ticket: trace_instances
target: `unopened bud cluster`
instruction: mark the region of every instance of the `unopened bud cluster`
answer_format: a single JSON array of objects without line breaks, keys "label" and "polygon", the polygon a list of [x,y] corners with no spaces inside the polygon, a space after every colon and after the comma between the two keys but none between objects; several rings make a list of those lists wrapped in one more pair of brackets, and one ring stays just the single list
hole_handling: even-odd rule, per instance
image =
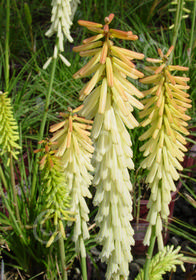
[{"label": "unopened bud cluster", "polygon": [[183,76],[175,76],[170,73],[174,71],[187,71],[189,68],[176,65],[168,65],[168,58],[174,47],[171,47],[165,56],[159,48],[160,59],[147,59],[147,61],[162,64],[157,67],[155,66],[147,67],[154,71],[153,75],[144,78],[140,80],[142,83],[149,84],[153,83],[154,87],[142,93],[147,97],[143,100],[144,108],[139,117],[144,118],[141,124],[144,127],[149,126],[145,133],[139,137],[141,141],[147,140],[140,150],[144,152],[145,158],[141,164],[141,168],[147,168],[149,171],[146,181],[151,189],[151,193],[148,205],[149,211],[148,217],[149,225],[144,241],[144,245],[149,245],[152,226],[156,224],[156,235],[158,239],[159,250],[163,250],[162,229],[162,219],[166,220],[169,214],[169,204],[171,200],[171,191],[177,190],[174,181],[179,180],[179,173],[183,168],[180,162],[183,161],[184,154],[187,150],[185,137],[183,135],[188,135],[189,133],[186,127],[188,126],[187,121],[191,118],[186,115],[187,108],[191,108],[189,94],[185,91],[190,88],[187,84],[190,78]]},{"label": "unopened bud cluster", "polygon": [[[7,93],[6,92],[4,93],[0,91],[0,155],[4,155],[4,154],[8,153],[8,156],[11,155],[17,160],[18,158],[18,152],[17,150],[22,148],[17,143],[18,139],[19,141],[18,126],[13,115],[13,109],[12,107],[10,98],[7,97]],[[9,165],[9,158],[7,164]]]},{"label": "unopened bud cluster", "polygon": [[63,171],[60,160],[56,155],[54,150],[51,149],[52,146],[50,142],[44,140],[40,142],[45,144],[44,148],[39,149],[34,152],[45,152],[40,162],[40,168],[42,176],[42,195],[45,201],[44,208],[45,214],[43,218],[42,223],[46,222],[48,220],[53,220],[54,224],[55,230],[48,241],[46,245],[48,248],[52,244],[56,237],[59,233],[64,239],[66,236],[64,228],[63,221],[68,221],[73,220],[73,213],[70,212],[70,200],[67,187],[65,183]]}]

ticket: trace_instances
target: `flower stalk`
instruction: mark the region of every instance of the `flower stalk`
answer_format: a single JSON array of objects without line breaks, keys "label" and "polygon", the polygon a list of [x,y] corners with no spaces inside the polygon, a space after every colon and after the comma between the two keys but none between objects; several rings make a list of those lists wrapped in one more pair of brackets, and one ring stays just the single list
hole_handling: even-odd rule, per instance
[{"label": "flower stalk", "polygon": [[[6,11],[6,29],[5,50],[5,90],[8,91],[9,89],[9,67],[10,69],[9,62],[9,46],[10,26],[10,0],[7,0],[6,3],[7,4]],[[12,154],[11,149],[12,151],[12,145],[9,146],[9,143],[7,146],[9,153],[9,157],[8,165],[10,165],[11,179],[12,190],[13,194],[14,206],[16,215],[18,222],[21,222],[19,212],[17,198],[17,192],[15,184],[15,176],[14,171]],[[8,114],[1,117],[3,124],[5,131],[3,132],[4,134],[6,130],[6,126],[7,126],[7,130],[9,125],[6,124],[6,119],[9,114],[12,118],[12,119],[14,123],[13,114],[11,110],[10,103],[8,99],[6,94],[4,94],[5,97],[2,96],[2,92],[0,92],[1,97],[0,95],[1,100],[0,103],[1,108],[0,112],[5,113],[4,109],[5,110],[6,110],[5,106],[9,106],[8,110],[9,110]],[[6,139],[3,139],[3,136],[0,142],[2,143],[0,144],[6,145]],[[14,133],[17,138],[16,133],[17,132],[11,131]],[[11,138],[8,140],[11,141]]]},{"label": "flower stalk", "polygon": [[189,45],[190,56],[189,61],[189,68],[191,63],[192,58],[191,60],[193,48],[194,33],[195,27],[196,11],[196,1],[194,1],[193,11],[192,14],[192,18],[191,31]]},{"label": "flower stalk", "polygon": [[60,158],[62,165],[64,175],[64,179],[68,187],[71,200],[71,205],[70,209],[75,215],[75,219],[73,236],[73,240],[75,243],[76,252],[81,256],[82,263],[81,264],[83,276],[86,280],[86,251],[84,241],[90,237],[87,224],[89,219],[88,215],[89,211],[88,207],[85,201],[85,197],[92,198],[91,194],[88,188],[92,180],[92,175],[88,173],[93,171],[93,168],[90,162],[94,150],[91,139],[89,138],[92,125],[92,121],[80,117],[76,114],[80,107],[72,111],[72,109],[68,108],[69,113],[59,113],[64,120],[51,126],[50,131],[55,133],[51,139],[50,138],[51,143],[55,143],[56,155]]},{"label": "flower stalk", "polygon": [[[183,6],[185,1],[184,0],[175,1],[177,2],[177,5],[175,19],[173,35],[172,45],[175,49],[177,38],[178,38],[178,34],[181,24],[183,12]],[[173,63],[172,62],[173,56],[173,52],[172,52],[169,58],[169,64]]]},{"label": "flower stalk", "polygon": [[87,273],[87,272],[86,257],[81,257],[81,264],[82,276],[82,280],[88,280]]},{"label": "flower stalk", "polygon": [[144,280],[149,280],[150,278],[149,272],[150,264],[152,259],[154,247],[156,239],[156,228],[154,225],[152,228],[152,232],[151,236],[150,245],[147,252],[146,259],[144,267]]},{"label": "flower stalk", "polygon": [[[46,97],[44,112],[42,120],[40,127],[39,136],[38,140],[39,140],[37,148],[38,149],[40,149],[41,145],[39,142],[43,139],[44,133],[47,117],[48,112],[49,108],[51,95],[52,91],[52,88],[54,80],[55,73],[57,60],[58,59],[54,58],[53,61],[49,83],[48,89]],[[33,176],[31,190],[31,201],[33,202],[34,198],[35,200],[36,188],[37,177],[38,167],[38,163],[39,153],[37,153],[35,159]]]},{"label": "flower stalk", "polygon": [[13,111],[10,98],[7,97],[7,93],[0,92],[0,144],[1,150],[0,155],[2,155],[7,154],[8,158],[7,162],[7,166],[10,166],[11,182],[13,195],[14,205],[16,215],[18,222],[20,222],[20,218],[17,199],[17,190],[15,184],[15,177],[13,163],[13,157],[16,161],[18,158],[18,150],[21,149],[21,148],[17,142],[19,140],[18,127],[13,115]]},{"label": "flower stalk", "polygon": [[[45,35],[49,37],[56,33],[57,34],[56,41],[54,48],[53,56],[49,58],[44,65],[42,69],[46,69],[52,61],[52,65],[49,83],[46,99],[44,113],[40,127],[39,138],[38,136],[38,141],[41,141],[43,138],[47,117],[52,89],[58,56],[62,60],[65,65],[69,67],[70,63],[67,60],[61,53],[65,50],[63,45],[66,37],[71,43],[73,40],[70,34],[71,18],[76,9],[79,2],[78,0],[73,0],[72,7],[71,10],[70,1],[66,0],[67,1],[59,0],[61,1],[54,0],[51,2],[52,8],[52,12],[51,21],[52,23],[49,29]],[[36,156],[35,160],[33,176],[31,191],[31,202],[35,197],[36,189],[36,185],[38,166],[38,162],[39,152]],[[37,149],[40,149],[41,145],[38,145]]]},{"label": "flower stalk", "polygon": [[43,217],[42,224],[49,220],[53,222],[54,228],[53,234],[51,236],[46,245],[46,247],[50,247],[53,242],[58,238],[59,249],[62,271],[62,279],[65,280],[67,279],[67,275],[65,257],[64,239],[66,238],[66,235],[63,221],[73,221],[73,214],[70,210],[70,196],[69,198],[67,187],[65,183],[63,170],[61,166],[61,161],[56,155],[56,151],[52,147],[52,143],[44,140],[38,144],[45,144],[44,148],[39,149],[34,152],[38,153],[43,152],[45,153],[40,161],[40,168],[42,172],[42,188],[43,186],[42,195],[45,202],[43,211],[44,210],[46,214]]},{"label": "flower stalk", "polygon": [[72,19],[76,10],[77,6],[79,2],[78,0],[71,0],[73,1],[67,0],[54,0],[51,2],[52,8],[51,25],[49,29],[45,34],[47,37],[51,37],[52,35],[56,33],[57,35],[57,40],[58,44],[55,44],[54,48],[53,57],[50,57],[46,62],[43,67],[43,69],[46,69],[51,62],[54,57],[55,59],[59,57],[65,65],[69,67],[70,65],[69,61],[61,54],[64,50],[64,42],[67,38],[69,42],[73,42],[73,40],[70,33],[70,28],[72,24]]},{"label": "flower stalk", "polygon": [[7,180],[6,179],[2,168],[0,164],[0,177],[4,186],[6,190],[7,191],[8,191],[8,187]]},{"label": "flower stalk", "polygon": [[66,280],[68,279],[67,275],[66,264],[65,253],[64,242],[64,238],[61,236],[63,235],[61,235],[58,240],[59,246],[60,256],[62,271],[62,280]]},{"label": "flower stalk", "polygon": [[99,207],[95,220],[100,229],[97,240],[103,247],[100,257],[102,261],[106,261],[107,265],[106,279],[127,279],[129,273],[128,264],[132,257],[130,251],[130,246],[134,244],[133,233],[130,223],[132,216],[132,201],[130,193],[132,189],[129,177],[128,168],[133,169],[131,142],[130,136],[126,129],[126,126],[131,129],[138,125],[137,120],[132,116],[133,106],[142,110],[143,106],[135,97],[143,97],[142,93],[130,82],[125,78],[137,79],[144,75],[136,69],[133,59],[143,59],[145,55],[115,46],[112,40],[114,38],[129,40],[137,40],[138,37],[130,31],[126,32],[108,27],[114,18],[114,14],[110,14],[105,20],[105,25],[88,21],[79,20],[78,23],[93,32],[98,34],[84,40],[82,45],[74,47],[73,50],[77,52],[83,57],[90,57],[90,61],[73,75],[74,79],[91,76],[90,80],[80,91],[80,100],[84,100],[82,110],[78,113],[88,119],[94,119],[92,131],[91,135],[94,141],[95,149],[95,153],[93,159],[93,164],[95,168],[95,174],[93,183],[97,188],[95,196],[93,201],[94,205]]},{"label": "flower stalk", "polygon": [[5,91],[8,91],[9,87],[9,44],[10,28],[10,0],[7,0],[6,3],[7,4],[6,11],[6,31],[5,48]]},{"label": "flower stalk", "polygon": [[21,224],[21,221],[19,211],[17,197],[17,190],[15,184],[15,176],[13,162],[13,158],[11,154],[10,156],[10,169],[11,181],[13,196],[13,202],[14,206],[17,219],[20,224]]}]

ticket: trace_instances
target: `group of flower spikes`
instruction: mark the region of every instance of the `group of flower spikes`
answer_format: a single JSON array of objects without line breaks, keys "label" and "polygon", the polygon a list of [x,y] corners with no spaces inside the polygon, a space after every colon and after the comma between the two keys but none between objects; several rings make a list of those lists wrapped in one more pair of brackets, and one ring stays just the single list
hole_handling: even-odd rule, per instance
[{"label": "group of flower spikes", "polygon": [[[96,192],[93,202],[98,208],[98,212],[95,218],[96,223],[100,230],[97,237],[98,242],[103,246],[101,257],[102,261],[106,261],[108,266],[106,275],[107,279],[114,279],[127,278],[129,273],[128,264],[131,260],[130,246],[134,245],[133,230],[130,223],[132,219],[132,201],[131,196],[132,186],[130,181],[128,169],[133,169],[131,141],[127,128],[132,129],[139,125],[132,113],[134,107],[141,110],[140,117],[145,119],[140,124],[147,129],[139,139],[146,141],[140,149],[144,154],[145,158],[140,166],[149,170],[146,180],[151,191],[148,207],[150,208],[148,216],[149,226],[143,243],[149,245],[152,228],[155,225],[159,249],[163,251],[162,230],[162,219],[166,220],[169,214],[168,206],[171,200],[171,192],[176,190],[174,182],[180,177],[178,171],[182,170],[181,162],[186,151],[186,142],[184,135],[188,135],[187,122],[190,118],[186,114],[186,110],[191,107],[189,96],[186,90],[190,88],[187,84],[190,78],[172,75],[171,71],[187,71],[188,67],[169,65],[168,58],[174,48],[172,46],[165,56],[159,48],[160,59],[147,58],[147,62],[160,63],[160,66],[147,66],[148,70],[152,71],[153,75],[143,78],[144,74],[137,70],[133,60],[138,59],[143,59],[144,55],[115,45],[111,39],[116,38],[123,40],[138,40],[137,36],[130,31],[127,32],[109,28],[114,15],[110,14],[105,20],[105,25],[88,21],[78,20],[79,24],[86,27],[91,31],[98,34],[84,40],[82,45],[72,48],[83,57],[91,57],[88,63],[72,76],[76,79],[91,76],[89,80],[80,91],[80,98],[84,104],[77,109],[80,118],[73,112],[66,114],[61,114],[66,120],[52,127],[51,132],[56,131],[51,141],[56,141],[57,154],[63,161],[64,171],[72,201],[72,209],[78,213],[75,224],[74,237],[78,251],[85,257],[84,239],[88,238],[87,230],[88,214],[89,210],[83,197],[92,197],[87,188],[91,183],[96,186]],[[141,93],[131,82],[131,79],[139,79],[141,83],[153,84],[153,87]],[[69,125],[71,117],[76,123],[75,127]],[[92,127],[91,135],[94,145],[93,149],[89,136]],[[92,182],[92,175],[87,175],[89,171],[95,175]],[[95,148],[92,163],[90,159]],[[141,102],[136,99],[145,97]],[[68,144],[72,140],[72,145]]]}]

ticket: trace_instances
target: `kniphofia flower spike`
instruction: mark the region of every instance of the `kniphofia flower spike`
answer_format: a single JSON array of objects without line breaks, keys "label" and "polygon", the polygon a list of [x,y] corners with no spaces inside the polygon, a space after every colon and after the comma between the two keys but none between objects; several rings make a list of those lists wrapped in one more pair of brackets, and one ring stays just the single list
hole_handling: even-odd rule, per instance
[{"label": "kniphofia flower spike", "polygon": [[[18,150],[21,149],[21,148],[18,143],[17,143],[19,139],[18,126],[16,120],[14,119],[13,110],[11,104],[11,99],[7,97],[7,93],[6,92],[4,93],[0,91],[0,155],[7,153],[12,155],[14,159],[18,160]],[[9,164],[9,158],[7,164],[8,166]]]},{"label": "kniphofia flower spike", "polygon": [[57,142],[54,147],[57,149],[56,156],[60,157],[64,175],[64,179],[68,187],[71,200],[71,206],[70,210],[74,213],[75,220],[74,227],[73,239],[75,243],[77,252],[81,254],[82,257],[86,257],[86,252],[84,244],[84,240],[89,238],[89,233],[87,223],[89,219],[88,215],[89,211],[88,207],[85,201],[85,197],[91,198],[91,194],[88,188],[91,183],[92,177],[90,173],[94,170],[90,161],[94,150],[91,139],[89,137],[93,122],[90,120],[86,120],[76,114],[80,107],[72,111],[72,109],[68,108],[69,113],[59,113],[65,120],[51,126],[50,131],[55,133],[50,140],[52,142]]},{"label": "kniphofia flower spike", "polygon": [[53,34],[57,34],[57,41],[54,47],[54,50],[53,57],[50,57],[46,62],[43,67],[43,69],[46,69],[51,62],[54,57],[55,59],[59,56],[62,61],[66,66],[70,66],[70,64],[68,60],[64,57],[62,53],[64,50],[64,44],[67,38],[69,42],[73,42],[73,38],[71,36],[70,32],[70,28],[72,24],[72,19],[76,10],[77,6],[78,5],[80,1],[78,0],[52,0],[51,4],[52,8],[51,25],[49,29],[45,34],[47,37],[51,37]]},{"label": "kniphofia flower spike", "polygon": [[41,222],[44,223],[48,220],[53,220],[55,229],[52,235],[48,241],[46,245],[48,247],[52,244],[56,237],[60,234],[65,238],[66,236],[63,222],[64,220],[69,221],[74,221],[73,214],[70,210],[70,198],[68,194],[68,188],[65,182],[64,175],[60,159],[56,156],[56,152],[53,148],[54,144],[47,140],[43,140],[39,143],[45,145],[40,149],[34,151],[35,153],[39,152],[44,153],[40,161],[40,166],[42,177],[42,194],[44,198],[45,202],[44,207],[45,214]]},{"label": "kniphofia flower spike", "polygon": [[143,77],[143,74],[137,70],[133,61],[135,59],[143,59],[144,55],[139,53],[115,46],[112,40],[114,38],[129,40],[137,40],[138,37],[130,31],[129,32],[108,28],[115,14],[110,14],[105,20],[105,25],[92,22],[80,20],[79,24],[86,27],[91,31],[98,34],[84,40],[82,45],[72,48],[83,57],[90,57],[89,62],[73,75],[75,79],[90,76],[89,82],[84,86],[80,92],[80,99],[84,100],[82,109],[79,113],[88,119],[94,119],[94,121],[91,135],[95,144],[95,152],[93,160],[93,164],[95,167],[95,173],[93,184],[97,187],[95,196],[93,201],[94,205],[99,207],[95,220],[100,229],[97,239],[99,243],[103,246],[101,254],[101,260],[106,261],[107,265],[106,279],[127,279],[129,272],[128,264],[132,259],[130,248],[134,243],[133,234],[133,230],[130,224],[132,217],[132,201],[130,192],[132,188],[129,176],[128,168],[133,170],[134,166],[132,159],[131,140],[126,128],[134,129],[138,124],[132,113],[135,107],[139,109],[144,107],[135,97],[143,98],[143,94],[126,78],[135,79]]},{"label": "kniphofia flower spike", "polygon": [[140,113],[140,117],[144,119],[141,124],[143,127],[150,126],[139,139],[142,141],[147,140],[140,150],[144,152],[145,158],[141,164],[141,168],[147,168],[149,171],[146,181],[151,189],[151,193],[148,205],[149,211],[148,217],[149,225],[144,241],[145,246],[149,244],[152,226],[156,224],[156,235],[158,239],[159,250],[163,250],[162,227],[162,219],[167,220],[169,213],[169,204],[171,200],[171,191],[177,190],[174,181],[179,180],[179,173],[183,168],[180,162],[183,160],[184,154],[187,150],[185,137],[182,135],[188,135],[187,122],[190,118],[186,113],[187,109],[191,107],[189,95],[186,91],[189,87],[187,84],[189,78],[185,76],[175,76],[170,72],[177,71],[187,71],[189,68],[176,65],[168,65],[168,57],[173,50],[172,46],[165,56],[159,48],[158,52],[161,59],[154,59],[148,58],[147,61],[162,64],[159,66],[149,66],[154,71],[153,75],[141,79],[140,82],[147,84],[155,84],[152,88],[143,92],[146,98],[142,102],[144,105],[144,110]]}]

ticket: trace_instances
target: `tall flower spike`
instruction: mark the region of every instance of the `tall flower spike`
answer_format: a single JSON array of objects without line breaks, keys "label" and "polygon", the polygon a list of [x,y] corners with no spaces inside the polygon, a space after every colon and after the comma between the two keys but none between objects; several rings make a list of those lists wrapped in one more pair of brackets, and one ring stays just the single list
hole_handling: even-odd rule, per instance
[{"label": "tall flower spike", "polygon": [[[6,153],[11,154],[17,161],[18,157],[18,152],[17,150],[22,148],[17,144],[18,139],[19,141],[18,127],[13,115],[13,111],[10,98],[7,97],[7,93],[4,93],[0,91],[0,155],[2,155]],[[7,164],[9,165],[9,158]]]},{"label": "tall flower spike", "polygon": [[69,107],[69,113],[61,113],[61,115],[65,120],[50,127],[50,132],[55,132],[53,136],[49,141],[58,143],[56,145],[57,151],[56,155],[61,159],[62,167],[64,171],[64,178],[69,189],[69,194],[71,198],[71,211],[73,211],[75,215],[75,219],[73,238],[76,245],[76,251],[81,253],[81,257],[86,257],[86,252],[84,244],[84,240],[89,238],[89,233],[87,225],[89,218],[88,216],[89,210],[85,201],[85,197],[91,198],[91,194],[88,188],[91,183],[92,177],[88,172],[94,170],[90,162],[94,150],[91,139],[89,137],[90,133],[89,131],[92,127],[92,121],[86,120],[84,118],[78,117],[76,113],[77,109],[72,111]]},{"label": "tall flower spike", "polygon": [[95,167],[95,173],[93,184],[98,187],[93,201],[94,205],[99,207],[95,220],[100,229],[97,239],[99,243],[103,246],[101,254],[101,260],[106,261],[107,265],[106,279],[127,279],[129,272],[128,264],[133,259],[130,250],[131,245],[134,245],[133,230],[130,224],[130,220],[132,220],[132,201],[130,192],[132,188],[130,181],[128,169],[133,169],[131,142],[130,136],[126,129],[126,126],[131,129],[138,125],[137,120],[132,116],[133,107],[140,109],[144,107],[134,96],[143,98],[143,94],[125,77],[136,79],[144,75],[135,68],[133,59],[143,59],[144,55],[139,53],[115,46],[111,39],[115,38],[131,40],[136,40],[137,36],[133,35],[131,31],[127,32],[108,28],[114,16],[115,15],[111,14],[105,20],[105,25],[87,21],[80,20],[79,24],[98,34],[84,40],[82,45],[73,48],[73,50],[79,52],[81,56],[92,57],[84,67],[74,74],[74,78],[80,78],[88,76],[92,74],[92,78],[83,88],[80,92],[80,99],[84,100],[83,107],[79,114],[89,119],[94,119],[92,131],[92,137],[95,143],[95,154],[93,159],[93,163]]},{"label": "tall flower spike", "polygon": [[[50,37],[54,34],[56,33],[57,35],[57,43],[55,44],[53,58],[57,58],[58,55],[66,66],[70,66],[70,65],[69,61],[61,54],[64,50],[64,42],[65,38],[67,38],[69,42],[73,42],[73,40],[70,34],[70,28],[72,24],[72,19],[77,8],[77,5],[81,2],[78,0],[52,0],[51,4],[52,6],[52,12],[51,21],[52,23],[49,29],[45,34],[46,36]],[[46,62],[42,68],[46,69],[52,60],[51,56]]]},{"label": "tall flower spike", "polygon": [[155,85],[150,89],[142,93],[147,97],[143,100],[144,109],[140,114],[140,118],[145,118],[141,124],[143,127],[150,126],[139,139],[142,141],[147,140],[145,144],[139,150],[144,152],[145,158],[141,164],[141,168],[147,168],[149,171],[146,181],[149,185],[151,193],[148,205],[149,211],[147,218],[149,225],[144,241],[144,245],[149,245],[151,233],[151,227],[156,224],[156,235],[158,239],[159,250],[163,250],[162,229],[162,219],[166,220],[169,214],[169,204],[171,200],[171,192],[176,190],[174,182],[179,179],[179,172],[183,169],[180,163],[183,160],[184,154],[187,150],[186,146],[186,141],[183,135],[188,135],[187,122],[191,118],[185,114],[187,108],[191,108],[191,101],[189,98],[189,94],[184,91],[190,88],[187,84],[190,78],[183,76],[173,76],[170,71],[187,71],[189,68],[176,65],[167,65],[168,58],[174,47],[171,47],[165,56],[160,49],[158,51],[161,57],[160,59],[154,59],[148,58],[147,61],[162,64],[157,67],[149,67],[154,70],[155,74],[141,79],[140,82],[147,84],[153,83]]},{"label": "tall flower spike", "polygon": [[56,156],[55,151],[51,149],[52,145],[49,141],[44,140],[39,143],[45,144],[44,148],[34,151],[37,152],[45,152],[40,162],[40,169],[42,172],[42,194],[45,200],[44,209],[46,214],[43,217],[42,223],[47,221],[45,220],[53,220],[54,222],[55,230],[45,246],[49,247],[52,244],[56,237],[59,233],[65,238],[66,236],[63,224],[63,220],[73,221],[73,214],[70,210],[70,198],[68,194],[68,189],[65,183],[63,170],[61,166],[61,160]]}]

